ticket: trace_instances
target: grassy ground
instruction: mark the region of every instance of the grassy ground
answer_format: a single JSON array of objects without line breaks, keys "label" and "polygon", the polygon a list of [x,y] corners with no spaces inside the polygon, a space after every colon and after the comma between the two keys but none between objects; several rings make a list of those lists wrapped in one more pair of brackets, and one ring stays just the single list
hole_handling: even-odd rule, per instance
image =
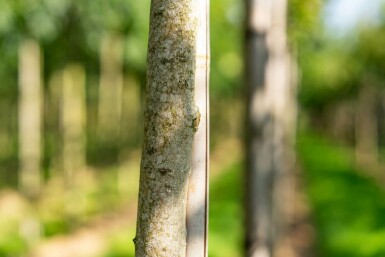
[{"label": "grassy ground", "polygon": [[[364,171],[355,170],[352,149],[338,146],[335,143],[310,134],[300,134],[298,141],[298,157],[302,165],[304,177],[304,183],[317,233],[315,252],[313,256],[326,257],[385,257],[385,191],[379,187],[379,183],[365,175]],[[210,182],[209,237],[209,257],[242,257],[244,213],[243,215],[243,201],[242,172],[243,168],[241,162],[236,160],[223,166]],[[126,224],[119,229],[107,235],[106,250],[100,257],[127,257],[134,256],[134,249],[132,241],[135,231],[135,223],[132,217],[132,222]],[[19,256],[24,247],[18,237],[17,229],[12,237],[9,233],[0,234],[0,256]],[[12,223],[4,221],[1,226],[3,230]],[[127,179],[123,173],[124,181],[137,181],[137,178]],[[5,209],[9,211],[9,205]]]},{"label": "grassy ground", "polygon": [[317,248],[318,256],[337,257],[385,257],[385,192],[377,183],[365,175],[365,171],[356,170],[353,163],[353,149],[339,146],[334,143],[313,135],[304,134],[299,137],[298,144],[298,152],[305,174],[305,183],[317,232]]},{"label": "grassy ground", "polygon": [[[317,233],[315,252],[312,256],[327,257],[385,257],[385,192],[377,183],[365,175],[365,171],[359,171],[354,168],[353,149],[339,146],[334,143],[314,135],[300,134],[298,141],[298,157],[303,167],[304,183]],[[238,257],[242,256],[244,214],[243,214],[242,165],[238,160],[222,168],[210,183],[209,236],[209,257]],[[107,257],[114,257],[133,256],[133,248],[131,242],[131,235],[135,232],[133,227],[111,237],[111,248]]]},{"label": "grassy ground", "polygon": [[210,185],[210,196],[209,219],[209,257],[235,257],[242,256],[243,229],[244,221],[243,208],[242,171],[242,167],[240,163],[235,163],[226,168]]}]

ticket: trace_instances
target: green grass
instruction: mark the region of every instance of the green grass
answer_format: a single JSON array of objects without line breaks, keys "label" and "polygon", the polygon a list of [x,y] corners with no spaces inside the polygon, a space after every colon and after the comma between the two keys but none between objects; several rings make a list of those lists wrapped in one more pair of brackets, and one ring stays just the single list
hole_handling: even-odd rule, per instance
[{"label": "green grass", "polygon": [[110,240],[109,241],[109,247],[108,252],[102,257],[134,257],[134,244],[132,240],[134,237],[135,233],[135,229],[136,228],[132,227],[131,228],[127,228],[111,236]]},{"label": "green grass", "polygon": [[244,203],[242,185],[242,165],[237,163],[230,166],[225,170],[210,184],[210,195],[209,218],[209,257],[235,257],[242,256],[243,234],[244,217],[243,210],[243,201]]},{"label": "green grass", "polygon": [[336,257],[385,257],[385,193],[383,189],[378,187],[375,181],[364,176],[364,172],[358,172],[353,163],[353,149],[340,146],[314,135],[302,134],[298,140],[298,152],[305,174],[305,184],[310,203],[317,232],[317,250],[319,256]]}]

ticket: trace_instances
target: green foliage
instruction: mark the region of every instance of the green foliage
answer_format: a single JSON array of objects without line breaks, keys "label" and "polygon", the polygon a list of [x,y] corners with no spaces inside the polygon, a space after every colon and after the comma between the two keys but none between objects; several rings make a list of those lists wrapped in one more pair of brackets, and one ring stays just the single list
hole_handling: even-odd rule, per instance
[{"label": "green foliage", "polygon": [[322,44],[315,45],[308,51],[306,56],[301,57],[300,63],[301,65],[302,78],[301,82],[302,86],[299,96],[300,103],[307,109],[319,108],[327,104],[351,97],[357,90],[358,85],[359,73],[361,66],[357,60],[352,59],[351,54],[345,50],[335,42],[330,42],[325,39]]},{"label": "green foliage", "polygon": [[211,36],[211,68],[210,87],[213,97],[220,97],[227,96],[242,95],[241,84],[242,86],[243,64],[243,56],[242,52],[243,36],[243,32],[242,28],[243,24],[243,9],[244,7],[242,1],[230,0],[213,0],[211,3],[211,26],[210,30]]},{"label": "green foliage", "polygon": [[0,240],[0,257],[12,257],[23,256],[27,250],[27,246],[17,233],[8,233],[5,237],[1,237]]},{"label": "green foliage", "polygon": [[134,244],[132,240],[134,238],[135,232],[133,228],[129,228],[131,229],[125,229],[112,236],[110,239],[108,252],[102,257],[133,257],[135,249],[134,248]]},{"label": "green foliage", "polygon": [[340,38],[333,38],[333,34],[327,34],[321,26],[320,16],[312,15],[309,6],[316,5],[320,6],[321,0],[315,0],[306,2],[298,0],[292,0],[292,5],[289,20],[289,24],[290,34],[294,43],[298,48],[299,61],[302,77],[301,82],[300,103],[307,109],[319,108],[326,105],[345,99],[354,98],[360,87],[367,85],[380,87],[384,87],[385,51],[383,47],[385,41],[385,37],[383,31],[385,27],[385,22],[384,17],[380,19],[379,23],[366,26],[362,25],[359,29],[344,37]]},{"label": "green foliage", "polygon": [[384,218],[385,212],[385,192],[376,182],[363,175],[364,170],[360,173],[353,165],[353,152],[351,148],[341,147],[312,134],[301,134],[298,143],[299,156],[302,162],[305,173],[306,187],[317,231],[317,245],[320,256],[341,257],[379,257],[385,255],[385,222]]},{"label": "green foliage", "polygon": [[305,44],[318,38],[321,31],[321,18],[320,20],[321,9],[325,0],[288,0],[288,25],[289,35],[291,43],[300,48],[300,55],[302,51]]},{"label": "green foliage", "polygon": [[361,83],[371,83],[377,85],[385,86],[383,82],[385,76],[384,72],[385,66],[385,50],[383,46],[385,42],[385,35],[382,34],[385,28],[385,22],[378,26],[371,27],[367,27],[363,29],[359,32],[358,37],[356,41],[355,46],[352,51],[352,59],[359,60],[360,64],[360,75]]},{"label": "green foliage", "polygon": [[239,163],[235,163],[222,172],[220,176],[210,184],[209,231],[209,257],[233,257],[242,256],[243,234],[243,205],[244,199],[242,172],[242,165]]}]

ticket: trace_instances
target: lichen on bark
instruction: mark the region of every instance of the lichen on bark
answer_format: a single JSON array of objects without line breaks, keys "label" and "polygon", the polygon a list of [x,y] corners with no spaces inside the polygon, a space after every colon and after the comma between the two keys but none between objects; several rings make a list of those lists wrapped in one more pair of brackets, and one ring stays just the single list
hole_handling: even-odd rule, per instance
[{"label": "lichen on bark", "polygon": [[150,31],[148,53],[144,142],[142,155],[136,237],[134,241],[136,250],[135,257],[142,257],[146,256],[175,257],[185,256],[186,238],[186,230],[185,226],[187,185],[190,167],[193,140],[195,129],[192,125],[197,122],[197,113],[194,102],[194,85],[196,38],[196,20],[194,15],[193,0],[152,0],[151,7]]}]

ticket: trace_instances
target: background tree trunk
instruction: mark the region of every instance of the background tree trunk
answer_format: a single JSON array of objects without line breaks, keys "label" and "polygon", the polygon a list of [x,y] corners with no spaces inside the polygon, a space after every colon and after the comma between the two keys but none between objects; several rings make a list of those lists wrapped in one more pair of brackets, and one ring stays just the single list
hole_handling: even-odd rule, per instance
[{"label": "background tree trunk", "polygon": [[[32,40],[27,40],[22,43],[19,49],[19,104],[19,157],[20,164],[19,183],[20,191],[30,200],[36,200],[40,193],[41,187],[41,156],[42,104],[41,59],[40,49],[38,43]],[[30,215],[23,220],[21,226],[22,235],[30,246],[34,244],[40,239],[40,221],[32,212]]]},{"label": "background tree trunk", "polygon": [[288,156],[288,146],[291,129],[287,126],[291,123],[290,119],[295,110],[290,110],[293,93],[290,81],[290,57],[288,52],[286,31],[287,5],[287,0],[275,0],[265,1],[255,0],[248,2],[248,13],[246,33],[246,76],[248,92],[247,153],[247,166],[246,181],[247,185],[246,198],[247,203],[246,218],[246,246],[247,256],[260,257],[273,256],[276,243],[281,239],[285,229],[285,221],[283,204],[281,200],[283,195],[288,194],[290,190],[290,181],[287,175],[289,163]]},{"label": "background tree trunk", "polygon": [[271,255],[278,256],[284,252],[286,257],[294,256],[295,254],[291,246],[289,238],[286,237],[290,220],[290,210],[293,206],[293,201],[289,200],[294,193],[293,175],[289,173],[294,173],[294,156],[290,155],[292,151],[291,137],[295,128],[295,121],[296,105],[295,96],[291,79],[291,63],[287,40],[287,0],[272,0],[272,20],[268,38],[270,55],[267,80],[269,93],[269,101],[272,106],[274,125],[273,160],[273,185],[272,210],[273,218],[271,226],[273,231],[272,238],[273,249]]},{"label": "background tree trunk", "polygon": [[247,127],[246,136],[247,158],[246,183],[246,240],[245,244],[246,256],[255,257],[270,257],[272,248],[272,194],[273,172],[273,159],[272,152],[274,132],[272,111],[269,105],[268,97],[267,72],[268,61],[270,55],[267,40],[271,19],[271,1],[251,0],[247,2],[246,10],[247,14],[246,33],[245,66],[248,103],[247,112]]},{"label": "background tree trunk", "polygon": [[118,139],[122,109],[123,81],[123,41],[120,35],[110,33],[106,33],[102,40],[100,54],[100,67],[101,73],[100,77],[99,98],[98,112],[99,132],[101,139],[104,140],[111,139],[116,140]]},{"label": "background tree trunk", "polygon": [[74,176],[78,175],[84,170],[86,161],[85,158],[85,127],[86,123],[85,88],[85,73],[83,67],[77,64],[69,64],[64,70],[62,76],[62,96],[61,117],[63,136],[63,143],[62,162],[65,178],[68,185],[73,186],[76,180]]},{"label": "background tree trunk", "polygon": [[379,157],[378,136],[378,124],[376,106],[377,108],[377,98],[378,92],[375,87],[366,85],[361,87],[359,93],[357,103],[355,119],[355,146],[356,158],[357,164],[363,166],[363,167],[368,166],[374,169],[378,164]]},{"label": "background tree trunk", "polygon": [[153,0],[151,4],[150,33],[149,39],[146,100],[144,141],[141,166],[136,238],[134,239],[137,257],[151,256],[178,257],[186,255],[186,209],[187,187],[192,155],[192,147],[194,134],[198,127],[200,118],[199,112],[194,103],[194,92],[196,44],[196,20],[194,16],[194,0]]},{"label": "background tree trunk", "polygon": [[20,164],[21,168],[20,173],[20,190],[29,198],[33,198],[39,195],[41,179],[40,172],[41,150],[41,120],[42,96],[41,81],[40,52],[39,45],[34,41],[25,41],[20,47],[19,58],[20,56],[19,65],[20,97],[19,101],[20,105],[19,110],[19,126]]}]

